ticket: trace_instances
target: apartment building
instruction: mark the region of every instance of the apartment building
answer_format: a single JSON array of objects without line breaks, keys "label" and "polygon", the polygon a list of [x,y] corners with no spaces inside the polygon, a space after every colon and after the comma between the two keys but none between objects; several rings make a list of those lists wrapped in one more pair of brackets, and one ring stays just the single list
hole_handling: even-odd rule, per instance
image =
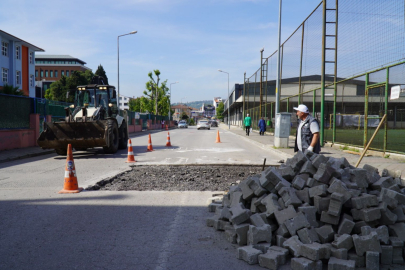
[{"label": "apartment building", "polygon": [[44,52],[44,50],[36,46],[6,32],[0,30],[0,42],[1,46],[0,65],[1,78],[0,83],[0,88],[2,88],[5,84],[17,87],[26,95],[31,97],[35,97],[35,80],[34,76],[35,72],[35,52]]}]

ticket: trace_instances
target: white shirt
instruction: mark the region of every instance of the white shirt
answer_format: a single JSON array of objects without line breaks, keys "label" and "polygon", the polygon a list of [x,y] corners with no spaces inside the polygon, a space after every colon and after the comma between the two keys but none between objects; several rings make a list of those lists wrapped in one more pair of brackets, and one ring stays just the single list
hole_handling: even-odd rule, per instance
[{"label": "white shirt", "polygon": [[[305,121],[306,120],[302,121],[301,120],[299,127],[298,126],[297,139],[297,145],[299,150],[302,151],[301,131],[302,128]],[[314,121],[315,122],[312,122],[310,126],[310,130],[312,133],[316,133],[320,131],[319,128],[318,124]],[[305,125],[309,125],[309,122],[306,122]]]}]

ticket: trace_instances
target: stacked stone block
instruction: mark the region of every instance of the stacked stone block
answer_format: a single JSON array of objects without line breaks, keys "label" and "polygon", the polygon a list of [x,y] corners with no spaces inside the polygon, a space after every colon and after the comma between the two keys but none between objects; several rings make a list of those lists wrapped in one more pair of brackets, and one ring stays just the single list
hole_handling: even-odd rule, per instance
[{"label": "stacked stone block", "polygon": [[206,220],[206,224],[218,231],[224,231],[227,239],[230,243],[239,245],[237,258],[245,261],[249,264],[258,264],[263,268],[276,269],[289,261],[292,269],[348,269],[365,268],[369,270],[391,265],[404,267],[405,247],[405,181],[384,170],[380,177],[377,169],[369,165],[359,168],[352,167],[345,158],[334,158],[308,152],[299,152],[279,167],[269,167],[259,175],[250,176],[238,185],[230,187],[229,192],[223,196],[222,201],[213,201],[208,208],[214,215]]}]

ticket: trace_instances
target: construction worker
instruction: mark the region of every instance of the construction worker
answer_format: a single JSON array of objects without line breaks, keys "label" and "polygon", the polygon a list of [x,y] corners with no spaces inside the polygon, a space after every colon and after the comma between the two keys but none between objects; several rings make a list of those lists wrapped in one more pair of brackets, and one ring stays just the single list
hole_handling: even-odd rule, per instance
[{"label": "construction worker", "polygon": [[246,131],[246,135],[249,136],[249,134],[251,126],[251,118],[248,113],[244,120],[244,123]]},{"label": "construction worker", "polygon": [[266,130],[266,125],[265,121],[263,117],[261,117],[261,119],[259,121],[258,125],[260,129],[259,133],[260,135],[264,135],[264,133]]},{"label": "construction worker", "polygon": [[319,134],[320,129],[319,125],[318,120],[313,117],[309,115],[309,111],[306,105],[301,104],[297,107],[292,108],[297,111],[296,114],[299,119],[299,124],[297,130],[294,152],[300,151],[304,152],[307,150],[319,154],[321,149],[320,144],[320,132]]}]

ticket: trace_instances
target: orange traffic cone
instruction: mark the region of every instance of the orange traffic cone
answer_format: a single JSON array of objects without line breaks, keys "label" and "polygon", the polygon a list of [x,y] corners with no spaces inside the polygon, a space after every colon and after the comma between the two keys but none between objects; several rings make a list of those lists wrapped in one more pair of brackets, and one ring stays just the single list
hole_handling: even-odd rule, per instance
[{"label": "orange traffic cone", "polygon": [[166,125],[166,130],[170,130],[168,128],[168,125]]},{"label": "orange traffic cone", "polygon": [[170,135],[168,131],[167,140],[166,147],[171,147],[172,145],[171,146]]},{"label": "orange traffic cone", "polygon": [[219,130],[217,132],[216,143],[221,143],[220,139]]},{"label": "orange traffic cone", "polygon": [[59,194],[67,193],[78,193],[83,190],[83,188],[79,188],[76,173],[73,157],[72,152],[72,148],[71,144],[68,144],[67,155],[67,157],[65,169],[64,186],[62,190],[57,193],[61,193]]},{"label": "orange traffic cone", "polygon": [[149,133],[149,137],[147,151],[153,151],[153,148],[151,140],[151,136]]},{"label": "orange traffic cone", "polygon": [[131,139],[129,139],[128,142],[128,155],[126,163],[135,163],[136,161],[134,157],[133,149]]}]

